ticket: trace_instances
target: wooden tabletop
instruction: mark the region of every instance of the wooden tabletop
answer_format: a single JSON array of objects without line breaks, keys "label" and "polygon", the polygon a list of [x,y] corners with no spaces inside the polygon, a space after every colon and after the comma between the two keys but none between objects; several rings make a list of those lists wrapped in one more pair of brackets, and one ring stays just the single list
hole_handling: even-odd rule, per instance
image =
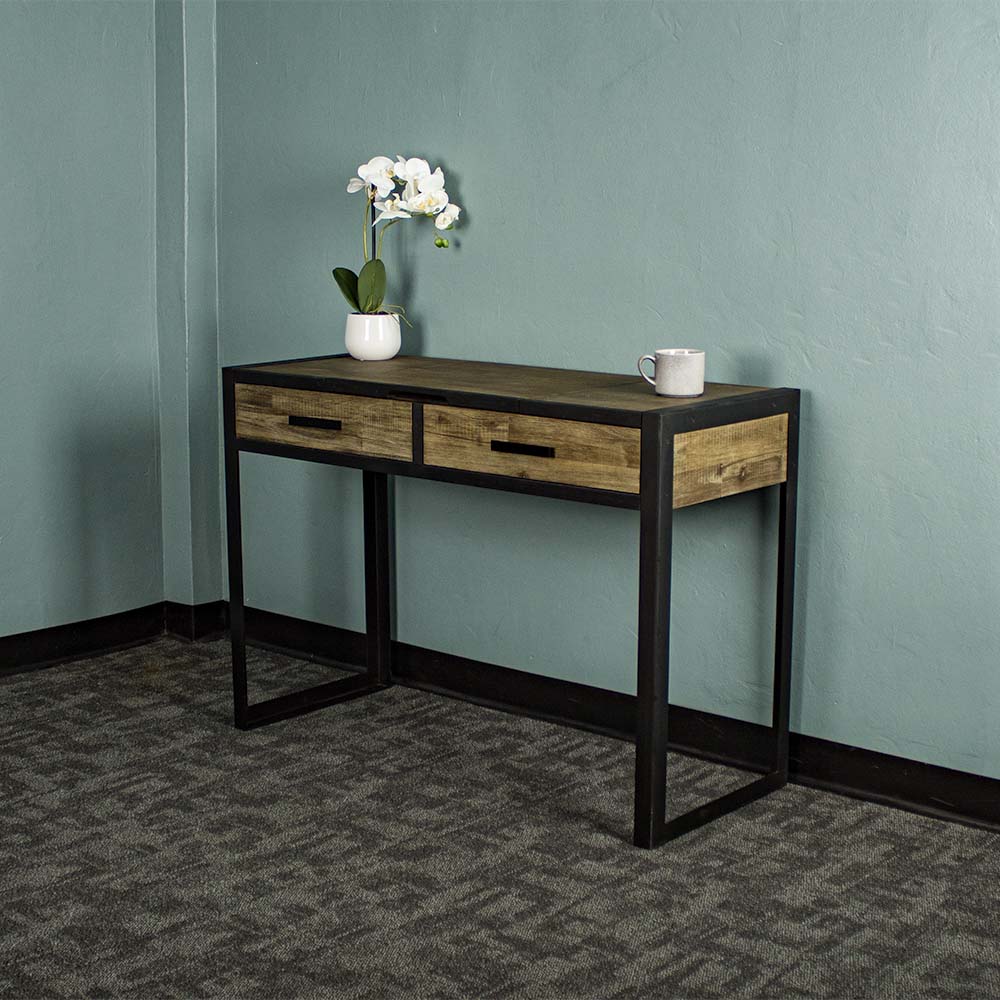
[{"label": "wooden tabletop", "polygon": [[637,412],[718,400],[762,391],[762,387],[716,383],[706,383],[704,394],[696,399],[658,396],[647,382],[639,376],[498,363],[412,356],[398,356],[388,361],[364,362],[344,355],[236,367],[238,371],[294,377],[305,381],[331,379],[392,386],[431,392],[453,392],[486,395],[555,404],[588,406]]}]

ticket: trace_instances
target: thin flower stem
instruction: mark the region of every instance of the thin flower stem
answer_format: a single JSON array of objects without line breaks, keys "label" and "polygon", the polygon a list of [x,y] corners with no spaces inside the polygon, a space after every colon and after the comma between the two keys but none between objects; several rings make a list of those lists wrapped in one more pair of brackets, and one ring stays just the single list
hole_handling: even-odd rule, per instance
[{"label": "thin flower stem", "polygon": [[400,220],[398,219],[393,219],[386,223],[383,227],[379,235],[378,244],[378,250],[377,257],[381,259],[382,255],[383,244],[386,230]]},{"label": "thin flower stem", "polygon": [[[368,228],[369,224],[368,220],[369,210],[373,200],[373,189],[369,187],[367,193],[367,198],[364,205],[363,232],[363,255],[365,263],[369,262],[368,241]],[[374,234],[373,232],[372,245],[372,249],[374,252]]]}]

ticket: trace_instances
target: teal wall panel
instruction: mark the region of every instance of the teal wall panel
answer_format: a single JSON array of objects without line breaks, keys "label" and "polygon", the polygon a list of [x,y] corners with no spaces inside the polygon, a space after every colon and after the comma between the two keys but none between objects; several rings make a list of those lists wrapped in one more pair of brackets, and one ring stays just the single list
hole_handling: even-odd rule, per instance
[{"label": "teal wall panel", "polygon": [[10,634],[117,612],[162,599],[162,568],[157,445],[154,244],[154,15],[152,3],[5,3],[0,5],[0,632]]},{"label": "teal wall panel", "polygon": [[[186,178],[187,158],[185,55],[186,41],[184,7],[180,0],[155,0],[156,36],[156,247],[156,284],[159,423],[163,541],[163,588],[166,599],[193,604],[193,550],[191,542],[192,508],[191,483],[189,366],[187,300]],[[203,422],[200,429],[206,433],[210,428]]]},{"label": "teal wall panel", "polygon": [[157,331],[159,376],[160,456],[162,475],[164,595],[167,600],[194,605],[217,599],[221,589],[220,413],[218,345],[216,241],[215,7],[213,0],[156,0]]},{"label": "teal wall panel", "polygon": [[[328,269],[357,261],[358,204],[342,190],[355,164],[376,153],[425,155],[442,164],[466,213],[453,252],[433,251],[428,231],[399,226],[386,243],[391,285],[416,321],[404,351],[630,372],[636,356],[658,346],[701,346],[715,380],[801,386],[805,390],[794,727],[815,736],[1000,777],[1000,684],[998,482],[998,206],[997,3],[218,3],[219,232],[222,357],[228,364],[341,350],[344,311]],[[423,483],[398,484],[399,638],[462,654],[627,691],[634,686],[636,521],[634,515]],[[751,496],[678,514],[672,701],[759,720],[768,703],[774,500]],[[249,599],[294,614],[360,627],[360,512],[356,474],[255,460],[247,470]]]}]

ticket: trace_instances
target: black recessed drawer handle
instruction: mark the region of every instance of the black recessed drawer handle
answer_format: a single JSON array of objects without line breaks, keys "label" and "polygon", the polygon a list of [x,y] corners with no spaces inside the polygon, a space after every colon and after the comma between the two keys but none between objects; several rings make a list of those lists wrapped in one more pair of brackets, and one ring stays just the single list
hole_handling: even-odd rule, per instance
[{"label": "black recessed drawer handle", "polygon": [[493,439],[490,443],[491,451],[527,455],[536,457],[555,458],[555,448],[553,447],[498,440]]},{"label": "black recessed drawer handle", "polygon": [[387,398],[394,400],[434,404],[447,402],[447,397],[443,395],[430,393],[405,392],[401,391],[397,392],[389,392]]},{"label": "black recessed drawer handle", "polygon": [[329,430],[341,430],[342,424],[341,419],[333,419],[317,417],[293,415],[288,415],[288,424],[292,426],[318,428]]}]

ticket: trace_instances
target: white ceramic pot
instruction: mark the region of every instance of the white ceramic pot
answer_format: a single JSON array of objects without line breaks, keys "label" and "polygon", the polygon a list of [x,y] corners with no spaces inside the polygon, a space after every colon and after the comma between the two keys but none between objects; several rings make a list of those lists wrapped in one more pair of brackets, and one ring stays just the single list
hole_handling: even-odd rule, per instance
[{"label": "white ceramic pot", "polygon": [[345,336],[345,346],[350,355],[358,360],[367,361],[387,360],[398,354],[401,346],[400,321],[398,316],[393,314],[372,314],[352,313],[347,316]]}]

